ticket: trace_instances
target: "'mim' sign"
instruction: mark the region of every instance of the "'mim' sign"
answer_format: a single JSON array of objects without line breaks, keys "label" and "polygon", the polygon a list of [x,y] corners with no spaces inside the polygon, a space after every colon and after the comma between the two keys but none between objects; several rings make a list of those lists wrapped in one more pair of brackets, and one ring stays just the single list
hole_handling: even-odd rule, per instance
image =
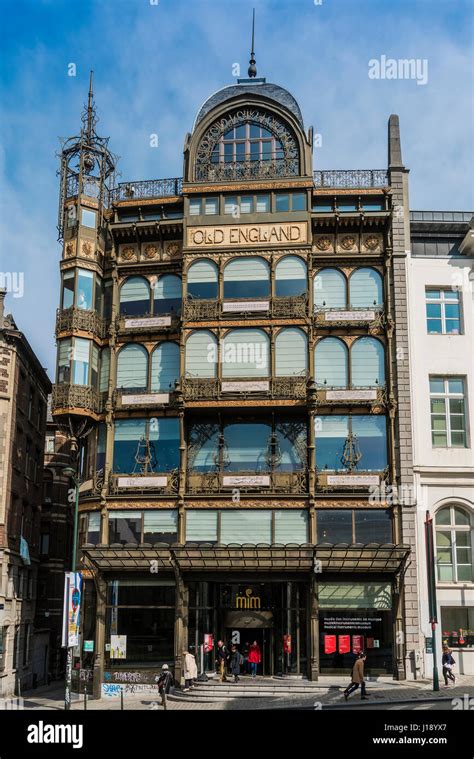
[{"label": "'mim' sign", "polygon": [[236,609],[261,609],[261,598],[258,596],[253,596],[253,592],[251,588],[246,588],[244,595],[236,595]]}]

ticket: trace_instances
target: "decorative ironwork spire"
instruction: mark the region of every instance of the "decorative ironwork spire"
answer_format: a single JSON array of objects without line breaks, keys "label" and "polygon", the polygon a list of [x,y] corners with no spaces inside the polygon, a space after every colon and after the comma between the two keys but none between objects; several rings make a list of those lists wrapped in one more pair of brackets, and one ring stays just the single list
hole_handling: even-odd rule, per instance
[{"label": "decorative ironwork spire", "polygon": [[90,142],[95,132],[95,127],[97,122],[96,109],[94,101],[93,86],[93,72],[91,69],[90,73],[90,77],[88,99],[87,107],[84,107],[84,111],[82,116],[82,120],[84,127],[84,133]]},{"label": "decorative ironwork spire", "polygon": [[345,443],[342,457],[341,458],[341,462],[346,469],[350,472],[354,471],[357,467],[362,457],[362,455],[359,448],[357,436],[350,432],[347,437]]},{"label": "decorative ironwork spire", "polygon": [[253,9],[252,35],[251,57],[249,62],[250,64],[248,71],[249,78],[257,78],[257,72],[255,54],[254,47],[255,49],[255,9]]}]

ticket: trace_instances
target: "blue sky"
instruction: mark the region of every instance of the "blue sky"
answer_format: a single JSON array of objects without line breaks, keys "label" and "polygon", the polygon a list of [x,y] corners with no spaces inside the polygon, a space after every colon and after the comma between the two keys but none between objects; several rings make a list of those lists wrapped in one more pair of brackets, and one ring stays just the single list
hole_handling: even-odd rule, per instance
[{"label": "blue sky", "polygon": [[[0,213],[0,271],[24,273],[23,297],[7,296],[7,306],[53,378],[55,357],[54,320],[59,294],[58,262],[61,255],[56,232],[58,187],[56,174],[59,139],[78,133],[82,107],[87,94],[89,69],[94,69],[99,134],[110,136],[110,147],[120,158],[121,181],[181,175],[183,141],[202,102],[214,91],[234,81],[233,65],[239,63],[244,77],[248,64],[252,6],[257,12],[256,50],[258,74],[291,90],[301,106],[306,125],[322,136],[322,147],[315,150],[315,168],[384,168],[387,158],[387,119],[392,112],[400,115],[404,163],[410,170],[410,196],[412,209],[473,210],[473,0],[173,0],[0,0],[2,22],[0,76],[1,115],[0,188],[3,200]],[[428,83],[420,86],[413,80],[375,80],[368,77],[368,61],[384,55],[388,58],[415,58],[428,61]],[[159,135],[159,148],[149,147],[152,133]],[[68,64],[76,65],[76,77],[68,76]]]}]

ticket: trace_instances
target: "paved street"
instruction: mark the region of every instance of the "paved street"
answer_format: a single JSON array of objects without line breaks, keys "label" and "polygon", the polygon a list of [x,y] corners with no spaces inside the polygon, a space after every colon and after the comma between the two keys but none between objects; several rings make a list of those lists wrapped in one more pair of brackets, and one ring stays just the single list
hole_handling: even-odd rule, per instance
[{"label": "paved street", "polygon": [[[338,709],[439,710],[465,709],[474,707],[474,677],[459,676],[455,687],[446,688],[441,684],[439,692],[433,692],[431,684],[427,681],[398,683],[392,682],[369,682],[367,688],[370,700],[362,702],[357,691],[346,703],[342,695],[346,682],[340,678],[328,678],[313,685],[308,694],[269,698],[265,697],[237,698],[231,700],[227,697],[207,702],[193,700],[193,694],[178,693],[171,696],[168,702],[168,710],[216,710],[297,709],[334,710]],[[56,684],[53,686],[24,694],[23,708],[34,710],[62,710],[64,706],[64,689]],[[127,695],[124,699],[124,710],[162,710],[161,703],[152,697],[141,697],[137,695]],[[121,710],[120,698],[103,698],[99,700],[88,699],[86,707],[90,710]],[[84,698],[73,695],[72,710],[84,710]],[[262,688],[272,682],[270,679],[259,678]],[[229,692],[229,688],[223,685],[223,694]],[[247,689],[259,687],[257,682]],[[213,692],[218,684],[212,683]]]}]

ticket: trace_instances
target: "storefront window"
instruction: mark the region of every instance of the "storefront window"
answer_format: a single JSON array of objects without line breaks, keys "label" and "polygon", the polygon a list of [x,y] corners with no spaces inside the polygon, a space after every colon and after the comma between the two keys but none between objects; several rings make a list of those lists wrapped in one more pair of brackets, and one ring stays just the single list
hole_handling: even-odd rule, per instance
[{"label": "storefront window", "polygon": [[146,455],[150,460],[149,471],[158,473],[171,471],[179,467],[179,420],[174,418],[161,418],[149,421],[145,419],[136,419],[116,420],[115,425],[114,448],[114,472],[121,473],[131,473],[137,471],[141,458]]},{"label": "storefront window", "polygon": [[[108,601],[106,625],[106,640],[110,645],[110,651],[106,651],[106,667],[113,667],[146,664],[158,668],[164,663],[172,665],[174,658],[175,591],[173,582],[143,580],[138,578],[131,580],[117,580],[109,582],[108,591]],[[119,652],[115,636],[121,636]]]},{"label": "storefront window", "polygon": [[441,623],[443,644],[445,643],[452,648],[474,648],[474,606],[469,607],[441,607]]},{"label": "storefront window", "polygon": [[120,543],[124,545],[127,544],[139,544],[141,541],[141,532],[142,514],[134,511],[117,511],[109,513],[109,543],[112,544]]},{"label": "storefront window", "polygon": [[390,510],[368,509],[355,510],[347,509],[333,509],[321,510],[317,509],[317,543],[360,543],[364,544],[371,543],[392,543],[392,525]]}]

